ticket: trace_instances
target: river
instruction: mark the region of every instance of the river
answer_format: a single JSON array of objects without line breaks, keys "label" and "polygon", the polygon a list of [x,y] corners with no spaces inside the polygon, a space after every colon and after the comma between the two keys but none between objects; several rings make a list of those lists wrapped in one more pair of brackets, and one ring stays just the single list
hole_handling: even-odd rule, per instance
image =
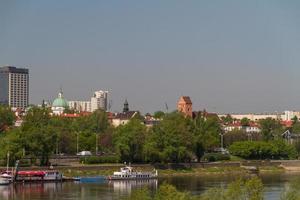
[{"label": "river", "polygon": [[[88,200],[99,199],[110,200],[128,196],[134,189],[146,186],[152,191],[155,191],[161,183],[166,182],[175,186],[182,191],[188,191],[195,195],[203,193],[206,190],[212,187],[224,187],[235,178],[231,176],[226,177],[224,176],[206,176],[202,177],[190,176],[178,177],[161,178],[157,180],[131,181],[117,181],[111,182],[105,181],[98,183],[77,183],[73,182],[57,183],[46,183],[42,184],[38,183],[27,184],[19,184],[7,186],[0,186],[0,200],[7,200],[13,199],[22,200],[51,200],[55,199],[64,200],[69,200],[90,199]],[[266,200],[275,200],[280,199],[280,196],[286,185],[297,177],[300,178],[300,174],[278,174],[260,175],[261,178],[265,187],[264,194]]]}]

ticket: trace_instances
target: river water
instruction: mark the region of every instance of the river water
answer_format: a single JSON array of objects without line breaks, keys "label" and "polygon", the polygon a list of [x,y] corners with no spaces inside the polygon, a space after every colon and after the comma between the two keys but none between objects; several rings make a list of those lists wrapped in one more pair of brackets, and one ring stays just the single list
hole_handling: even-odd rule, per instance
[{"label": "river water", "polygon": [[[13,199],[22,200],[51,200],[55,199],[60,200],[80,200],[86,199],[90,200],[97,199],[102,199],[106,200],[119,199],[127,196],[135,189],[147,186],[151,191],[155,191],[161,183],[166,182],[175,186],[182,191],[188,191],[196,195],[203,193],[206,190],[212,187],[224,187],[233,180],[235,179],[235,177],[229,176],[203,176],[205,177],[187,176],[181,177],[162,178],[155,180],[131,181],[115,181],[111,182],[105,181],[97,183],[77,183],[73,182],[57,183],[45,183],[19,184],[7,186],[0,186],[0,200],[7,200]],[[265,187],[265,199],[272,200],[280,199],[280,196],[289,182],[293,181],[298,176],[300,180],[300,173],[296,174],[282,174],[260,175]]]}]

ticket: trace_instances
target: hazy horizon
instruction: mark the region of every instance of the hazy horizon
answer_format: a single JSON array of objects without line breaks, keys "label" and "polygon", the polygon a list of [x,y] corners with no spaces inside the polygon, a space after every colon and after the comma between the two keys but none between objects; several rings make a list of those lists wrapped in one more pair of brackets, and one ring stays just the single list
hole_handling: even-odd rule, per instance
[{"label": "hazy horizon", "polygon": [[298,84],[300,69],[300,2],[272,0],[260,1],[233,0],[225,1],[181,1],[177,0],[167,1],[81,1],[77,0],[61,1],[40,1],[36,0],[20,1],[2,0],[0,4],[0,66],[7,65],[30,68],[30,103],[39,104],[44,100],[54,100],[62,86],[66,100],[89,100],[95,90],[109,90],[112,101],[112,111],[121,111],[127,97],[130,109],[153,113],[158,110],[164,110],[167,102],[170,111],[176,109],[176,103],[181,95],[191,96],[194,110],[206,110],[210,112],[227,113],[247,113],[280,112],[286,110],[300,110],[300,90]]}]

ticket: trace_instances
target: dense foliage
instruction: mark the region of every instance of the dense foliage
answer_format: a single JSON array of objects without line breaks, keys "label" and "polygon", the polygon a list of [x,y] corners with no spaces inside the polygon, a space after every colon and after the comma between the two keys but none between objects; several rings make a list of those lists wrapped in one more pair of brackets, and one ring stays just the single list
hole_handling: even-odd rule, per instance
[{"label": "dense foliage", "polygon": [[11,164],[15,162],[15,160],[27,157],[33,158],[31,160],[39,159],[41,165],[49,165],[49,159],[51,155],[60,153],[71,154],[75,154],[77,150],[76,144],[78,141],[78,151],[87,150],[95,151],[96,147],[96,134],[102,134],[105,136],[110,127],[107,118],[106,113],[100,110],[95,111],[92,115],[82,117],[74,119],[64,118],[50,115],[49,109],[43,108],[32,107],[27,113],[24,119],[24,121],[21,127],[10,130],[3,135],[0,141],[1,148],[0,153],[0,158],[5,159],[9,151]]},{"label": "dense foliage", "polygon": [[230,160],[230,156],[228,154],[216,153],[206,153],[208,154],[204,154],[204,156],[202,158],[203,161],[207,161],[211,162],[220,161]]},{"label": "dense foliage", "polygon": [[285,142],[281,140],[274,140],[276,141],[271,141],[267,142],[263,141],[250,141],[236,142],[232,144],[229,148],[229,150],[232,155],[241,157],[247,159],[288,159],[295,158],[297,157],[297,153],[295,148],[293,145],[289,145]]},{"label": "dense foliage", "polygon": [[81,157],[80,159],[80,163],[88,164],[92,164],[109,163],[119,163],[120,161],[119,156],[113,155],[107,155],[109,156],[104,156],[98,157],[100,156],[95,156]]},{"label": "dense foliage", "polygon": [[281,134],[284,132],[284,128],[283,127],[278,120],[273,119],[269,118],[265,119],[261,119],[259,123],[262,131],[262,135],[264,140],[267,141],[275,139],[281,138]]},{"label": "dense foliage", "polygon": [[9,107],[4,106],[0,105],[0,133],[2,132],[8,127],[12,125],[13,125],[15,119],[15,115],[14,114]]},{"label": "dense foliage", "polygon": [[[215,149],[220,147],[220,139],[222,131],[221,123],[216,116],[205,116],[199,112],[196,118],[192,119],[177,112],[168,113],[164,113],[160,111],[156,113],[156,117],[161,119],[160,122],[152,127],[146,127],[139,115],[130,120],[130,122],[115,128],[111,126],[108,120],[106,112],[98,110],[89,115],[75,118],[67,118],[59,116],[50,116],[50,109],[33,107],[27,112],[21,127],[16,128],[12,126],[14,122],[14,114],[6,107],[0,107],[0,121],[6,128],[5,134],[0,134],[0,159],[5,159],[9,151],[11,164],[17,159],[28,158],[34,161],[38,159],[41,165],[50,165],[49,160],[51,156],[57,154],[74,155],[78,152],[83,151],[90,151],[95,155],[117,155],[112,161],[142,163],[152,163],[159,162],[163,163],[174,162],[185,162],[205,160],[213,161],[220,160],[227,160],[227,157],[221,156],[217,154],[207,154],[214,152]],[[224,147],[230,147],[230,152],[234,155],[249,159],[296,158],[296,153],[295,148],[278,139],[284,130],[282,126],[278,121],[271,119],[260,120],[262,130],[262,134],[248,134],[241,130],[235,130],[223,134],[224,138]],[[109,162],[109,159],[94,157],[84,161],[87,163],[96,163]],[[300,122],[294,121],[292,129],[297,130]],[[233,120],[232,119],[229,115],[221,120],[229,122]],[[296,150],[300,151],[300,143],[295,141]],[[243,123],[247,124],[249,121],[245,119]]]}]

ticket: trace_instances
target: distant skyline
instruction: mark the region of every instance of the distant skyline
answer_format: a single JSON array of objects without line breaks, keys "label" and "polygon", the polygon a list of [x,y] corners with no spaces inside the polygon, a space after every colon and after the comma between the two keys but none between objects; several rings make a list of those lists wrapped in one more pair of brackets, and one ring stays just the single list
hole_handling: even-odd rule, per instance
[{"label": "distant skyline", "polygon": [[0,66],[10,65],[29,68],[30,78],[30,103],[38,104],[45,100],[54,100],[62,87],[66,100],[89,100],[95,90],[109,90],[112,101],[112,111],[122,111],[123,103],[127,97],[131,110],[140,110],[144,113],[164,110],[167,102],[170,111],[176,109],[176,103],[181,95],[191,96],[194,110],[206,110],[212,112],[226,113],[271,112],[289,110],[300,110],[300,90],[299,86],[300,64],[300,1],[292,0],[288,1],[270,0],[259,1],[235,0],[222,1],[200,0],[182,1],[178,0],[156,1],[131,0],[127,1],[89,1],[71,0],[61,1],[57,0],[47,1],[29,0],[25,1],[1,0],[0,5]]}]

